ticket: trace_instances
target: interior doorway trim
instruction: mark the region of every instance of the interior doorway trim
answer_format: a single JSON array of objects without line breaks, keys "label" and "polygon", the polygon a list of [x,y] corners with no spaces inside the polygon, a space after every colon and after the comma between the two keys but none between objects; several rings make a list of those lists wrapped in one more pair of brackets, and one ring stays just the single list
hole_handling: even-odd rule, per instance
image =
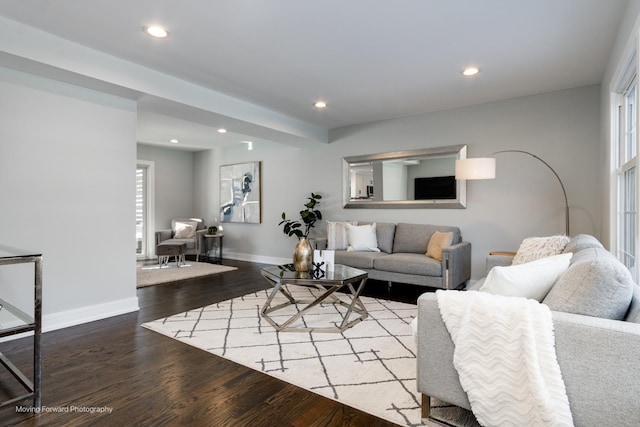
[{"label": "interior doorway trim", "polygon": [[145,203],[144,232],[146,247],[146,252],[141,256],[148,259],[155,258],[155,191],[155,164],[153,161],[143,160],[137,160],[137,168],[141,167],[146,169],[146,191],[144,203]]}]

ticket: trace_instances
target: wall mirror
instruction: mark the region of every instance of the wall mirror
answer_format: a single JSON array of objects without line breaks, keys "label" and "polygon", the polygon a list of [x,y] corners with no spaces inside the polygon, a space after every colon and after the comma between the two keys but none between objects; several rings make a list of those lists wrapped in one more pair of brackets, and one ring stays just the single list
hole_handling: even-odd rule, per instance
[{"label": "wall mirror", "polygon": [[460,209],[466,207],[466,180],[455,180],[455,160],[466,158],[467,145],[449,146],[348,157],[343,158],[343,207],[348,208],[423,208]]}]

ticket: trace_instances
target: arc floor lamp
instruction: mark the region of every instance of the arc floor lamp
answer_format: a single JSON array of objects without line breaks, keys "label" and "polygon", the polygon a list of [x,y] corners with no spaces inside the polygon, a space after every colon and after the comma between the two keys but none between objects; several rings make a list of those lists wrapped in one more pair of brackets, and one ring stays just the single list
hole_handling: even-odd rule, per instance
[{"label": "arc floor lamp", "polygon": [[564,198],[565,212],[565,219],[566,235],[570,236],[569,212],[568,201],[566,191],[561,179],[555,170],[545,161],[539,157],[529,152],[521,150],[502,150],[490,154],[486,157],[478,158],[469,158],[456,160],[455,169],[455,173],[456,179],[473,180],[494,179],[496,175],[496,159],[492,156],[503,153],[519,153],[531,156],[542,163],[553,173],[561,187]]}]

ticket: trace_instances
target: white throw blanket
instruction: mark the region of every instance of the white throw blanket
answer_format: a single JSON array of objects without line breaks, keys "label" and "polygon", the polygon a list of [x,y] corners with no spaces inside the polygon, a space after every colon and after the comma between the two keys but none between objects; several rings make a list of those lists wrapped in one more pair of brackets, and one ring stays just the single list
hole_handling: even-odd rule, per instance
[{"label": "white throw blanket", "polygon": [[564,383],[556,357],[552,317],[548,307],[533,300],[517,297],[509,297],[473,291],[436,291],[437,299],[440,312],[455,345],[453,361],[463,388],[467,394],[474,414],[482,426],[574,426]]}]

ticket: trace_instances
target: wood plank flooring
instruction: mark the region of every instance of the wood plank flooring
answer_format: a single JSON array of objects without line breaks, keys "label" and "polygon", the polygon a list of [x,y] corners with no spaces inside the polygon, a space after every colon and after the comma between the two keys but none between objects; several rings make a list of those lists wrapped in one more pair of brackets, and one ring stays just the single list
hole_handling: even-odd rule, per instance
[{"label": "wood plank flooring", "polygon": [[[42,336],[43,378],[43,403],[49,410],[36,416],[17,412],[15,405],[0,409],[0,426],[158,426],[293,426],[297,427],[330,426],[389,426],[393,424],[271,377],[140,327],[142,323],[269,287],[259,273],[263,265],[226,259],[223,264],[237,266],[239,270],[214,276],[138,289],[140,311],[47,333]],[[367,295],[414,303],[423,289],[395,284],[389,293],[386,283],[369,281],[366,291]],[[0,350],[29,375],[32,356],[31,339],[26,338],[0,344]],[[0,373],[0,398],[19,389],[8,385],[15,381]],[[110,408],[112,413],[86,413],[83,408]],[[54,410],[70,410],[59,414]],[[27,401],[23,406],[30,406],[33,402]]]}]

